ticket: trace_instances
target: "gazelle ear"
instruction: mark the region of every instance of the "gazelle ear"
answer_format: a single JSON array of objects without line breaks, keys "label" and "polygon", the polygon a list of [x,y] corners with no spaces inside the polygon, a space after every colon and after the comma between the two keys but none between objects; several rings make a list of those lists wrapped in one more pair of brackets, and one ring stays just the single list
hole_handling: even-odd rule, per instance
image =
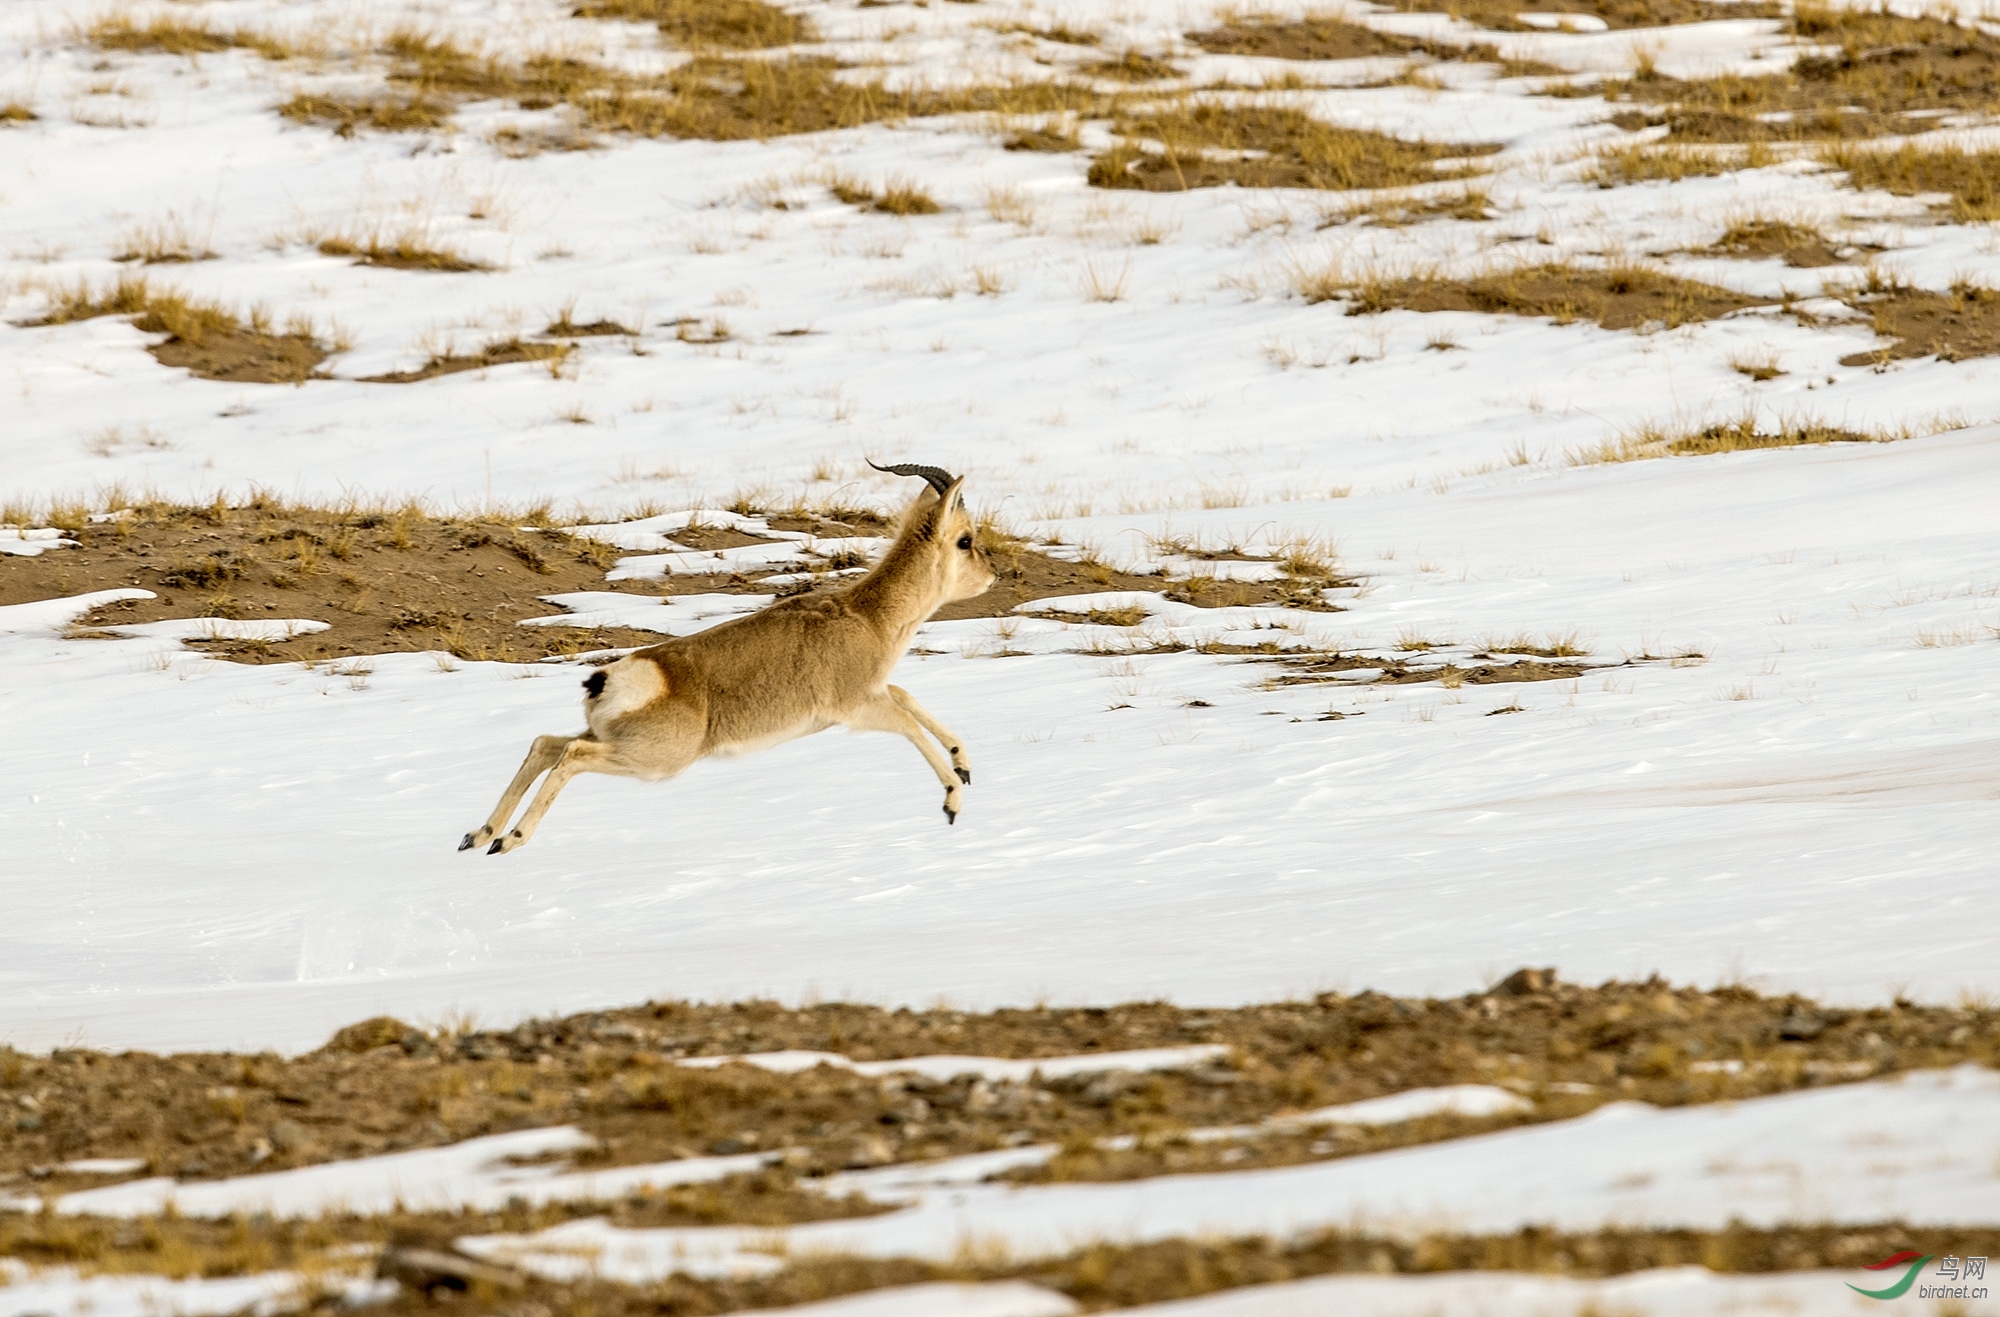
[{"label": "gazelle ear", "polygon": [[942,513],[963,509],[962,489],[965,477],[960,476],[951,483],[941,496],[939,506]]}]

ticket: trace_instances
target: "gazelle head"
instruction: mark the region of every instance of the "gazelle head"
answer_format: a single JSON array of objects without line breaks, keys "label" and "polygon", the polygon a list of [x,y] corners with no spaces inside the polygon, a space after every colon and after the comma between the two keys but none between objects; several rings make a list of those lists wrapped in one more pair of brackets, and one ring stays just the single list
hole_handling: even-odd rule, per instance
[{"label": "gazelle head", "polygon": [[905,511],[894,550],[907,550],[926,557],[940,604],[976,597],[992,585],[996,577],[984,552],[979,546],[976,524],[964,505],[962,495],[963,477],[954,477],[940,468],[913,464],[876,465],[871,460],[870,465],[886,473],[922,477],[931,487]]}]

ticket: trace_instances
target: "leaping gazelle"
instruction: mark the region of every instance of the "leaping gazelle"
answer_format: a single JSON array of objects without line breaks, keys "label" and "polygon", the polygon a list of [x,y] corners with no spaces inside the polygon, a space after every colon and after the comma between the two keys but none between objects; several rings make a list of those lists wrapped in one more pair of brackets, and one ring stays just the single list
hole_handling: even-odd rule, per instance
[{"label": "leaping gazelle", "polygon": [[[944,814],[954,824],[972,772],[961,739],[888,678],[921,624],[945,604],[982,594],[995,580],[962,500],[962,479],[933,466],[901,464],[875,468],[892,474],[922,477],[930,486],[904,511],[892,546],[868,574],[839,591],[788,598],[701,632],[636,651],[591,674],[584,682],[587,731],[577,736],[539,736],[487,821],[462,839],[461,851],[492,841],[488,853],[507,852],[527,843],[563,787],[580,772],[600,772],[664,782],[708,756],[744,754],[842,724],[854,730],[900,733],[920,750],[945,789]],[[506,825],[529,787],[545,770],[548,776],[513,830]]]}]

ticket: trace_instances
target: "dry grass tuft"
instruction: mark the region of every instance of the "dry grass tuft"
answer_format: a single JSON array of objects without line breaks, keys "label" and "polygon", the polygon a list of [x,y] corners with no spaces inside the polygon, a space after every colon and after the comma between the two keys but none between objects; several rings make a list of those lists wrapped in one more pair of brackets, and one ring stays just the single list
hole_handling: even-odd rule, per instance
[{"label": "dry grass tuft", "polygon": [[1079,71],[1082,75],[1124,83],[1135,83],[1167,80],[1181,77],[1181,71],[1164,61],[1129,48],[1113,58],[1091,62],[1080,67]]},{"label": "dry grass tuft", "polygon": [[1764,382],[1784,374],[1776,353],[1768,348],[1755,352],[1740,352],[1729,356],[1728,363],[1731,369],[1754,381]]},{"label": "dry grass tuft", "polygon": [[1002,145],[1007,151],[1024,151],[1054,153],[1065,153],[1081,149],[1080,139],[1072,132],[1051,128],[1027,128],[1013,132],[1004,139]]},{"label": "dry grass tuft", "polygon": [[186,369],[202,378],[238,383],[302,383],[313,377],[329,351],[316,340],[309,324],[294,323],[276,332],[262,310],[252,310],[247,321],[218,303],[194,299],[176,289],[155,289],[144,276],[127,275],[100,291],[84,281],[52,292],[44,316],[30,324],[53,325],[102,316],[127,316],[139,331],[168,336],[147,349],[163,365]]},{"label": "dry grass tuft", "polygon": [[287,60],[298,52],[284,39],[243,29],[225,31],[161,14],[141,22],[129,14],[120,13],[105,17],[92,24],[85,33],[86,40],[100,49],[134,52],[154,52],[185,56],[222,52],[231,49],[250,49],[270,60]]},{"label": "dry grass tuft", "polygon": [[904,216],[938,213],[942,209],[932,196],[912,180],[897,176],[887,179],[880,190],[844,175],[835,174],[827,177],[826,186],[841,202],[881,213]]},{"label": "dry grass tuft", "polygon": [[1933,146],[1906,142],[1891,150],[1876,150],[1850,145],[1836,145],[1823,150],[1820,158],[1832,167],[1846,172],[1852,187],[1884,190],[1900,195],[1944,194],[1949,197],[1949,216],[1953,223],[1974,223],[2000,219],[2000,150],[1968,150],[1951,146]]},{"label": "dry grass tuft", "polygon": [[1097,31],[1072,27],[1063,22],[1040,26],[1010,21],[991,24],[993,30],[1003,33],[1016,33],[1060,44],[1079,46],[1095,46],[1102,38]]},{"label": "dry grass tuft", "polygon": [[16,101],[0,103],[0,126],[30,122],[36,120],[40,117],[26,104]]},{"label": "dry grass tuft", "polygon": [[1337,190],[1396,187],[1439,180],[1439,161],[1491,152],[1491,145],[1449,145],[1401,139],[1383,134],[1333,125],[1287,106],[1202,101],[1162,107],[1118,118],[1114,128],[1126,140],[1093,158],[1088,181],[1098,187],[1174,191],[1233,184],[1245,187],[1300,187]]},{"label": "dry grass tuft", "polygon": [[383,268],[448,272],[491,271],[493,266],[453,251],[431,245],[428,237],[418,230],[407,230],[391,235],[379,229],[359,237],[333,236],[322,239],[315,245],[320,254],[354,258],[356,264]]},{"label": "dry grass tuft", "polygon": [[1386,195],[1326,206],[1320,211],[1318,228],[1322,229],[1358,221],[1377,227],[1396,228],[1433,219],[1450,219],[1471,222],[1493,219],[1491,195],[1480,187],[1465,187],[1443,192],[1431,192],[1419,195]]},{"label": "dry grass tuft", "polygon": [[550,322],[543,331],[544,335],[551,337],[568,338],[603,336],[632,336],[637,332],[618,322],[601,318],[597,320],[579,324],[574,319],[574,306],[564,307],[558,318]]},{"label": "dry grass tuft", "polygon": [[584,0],[572,10],[577,17],[654,23],[670,44],[687,49],[759,50],[792,45],[815,39],[812,23],[804,17],[760,0]]},{"label": "dry grass tuft", "polygon": [[443,100],[427,96],[351,96],[299,93],[275,108],[280,115],[297,123],[331,125],[336,136],[348,138],[361,129],[389,132],[425,131],[439,128],[449,120],[452,106]]},{"label": "dry grass tuft", "polygon": [[1653,423],[1624,431],[1590,448],[1569,453],[1571,465],[1605,464],[1672,456],[1692,456],[1833,443],[1885,442],[1910,436],[1911,431],[1859,432],[1809,419],[1780,421],[1776,430],[1760,430],[1754,415],[1691,430]]},{"label": "dry grass tuft", "polygon": [[191,224],[180,216],[170,214],[162,220],[136,225],[127,230],[112,260],[123,263],[135,262],[146,264],[188,263],[214,259],[217,254],[207,247],[206,238],[197,236]]},{"label": "dry grass tuft", "polygon": [[1632,329],[1654,324],[1667,328],[1710,319],[1767,301],[1634,264],[1584,267],[1566,263],[1546,263],[1495,271],[1465,279],[1453,279],[1426,272],[1397,278],[1367,278],[1349,285],[1349,314],[1368,314],[1388,310],[1457,311],[1551,317],[1560,325],[1588,319],[1607,329]]},{"label": "dry grass tuft", "polygon": [[1720,176],[1740,170],[1762,168],[1778,163],[1779,157],[1765,144],[1754,142],[1743,148],[1696,148],[1642,144],[1619,145],[1593,152],[1581,178],[1607,188],[1648,181],[1676,182],[1691,177]]}]

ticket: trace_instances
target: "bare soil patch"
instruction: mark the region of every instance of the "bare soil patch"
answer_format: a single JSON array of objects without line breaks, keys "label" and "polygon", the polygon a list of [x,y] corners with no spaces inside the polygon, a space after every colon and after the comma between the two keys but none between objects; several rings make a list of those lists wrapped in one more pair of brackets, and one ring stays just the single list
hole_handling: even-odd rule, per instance
[{"label": "bare soil patch", "polygon": [[1072,133],[1043,128],[1020,130],[1009,135],[1003,141],[1003,148],[1009,151],[1026,151],[1052,153],[1065,153],[1081,149],[1081,141]]},{"label": "bare soil patch", "polygon": [[268,500],[245,507],[145,505],[108,524],[72,521],[65,531],[81,546],[0,561],[0,603],[14,603],[104,589],[135,587],[152,590],[159,598],[107,605],[80,620],[79,631],[190,616],[229,618],[303,618],[331,623],[331,629],[276,642],[220,641],[199,644],[213,654],[245,662],[316,661],[382,653],[443,650],[463,658],[526,661],[609,646],[657,643],[658,634],[618,629],[526,628],[517,620],[558,611],[536,596],[560,592],[608,590],[655,595],[671,593],[679,583],[606,583],[603,574],[618,555],[598,542],[519,529],[521,523],[491,518],[439,518],[413,508],[334,510],[299,508]]},{"label": "bare soil patch", "polygon": [[[1447,999],[1395,999],[1372,993],[1213,1011],[1142,1002],[1117,1007],[969,1012],[820,1005],[662,1003],[461,1033],[421,1031],[385,1018],[344,1029],[326,1049],[303,1056],[109,1054],[66,1048],[42,1057],[0,1048],[0,1089],[14,1126],[0,1149],[0,1192],[62,1183],[51,1168],[79,1157],[144,1157],[152,1173],[212,1177],[437,1144],[504,1130],[577,1122],[605,1141],[596,1163],[633,1163],[703,1153],[796,1147],[787,1164],[800,1173],[992,1148],[1027,1139],[1070,1144],[1130,1134],[1163,1156],[1176,1130],[1237,1123],[1426,1085],[1504,1082],[1543,1103],[1541,1116],[1619,1096],[1672,1105],[1770,1093],[1913,1068],[2000,1060],[2000,1009],[1906,1004],[1850,1011],[1735,989],[1675,989],[1658,980],[1575,988],[1538,971],[1483,994]],[[785,1076],[742,1064],[700,1070],[672,1064],[673,1058],[804,1047],[873,1060],[938,1053],[1031,1057],[1201,1043],[1229,1045],[1228,1060],[1183,1072],[1084,1075],[1031,1083],[871,1079],[830,1067]],[[1346,1155],[1346,1135],[1325,1149],[1302,1146],[1305,1158]]]},{"label": "bare soil patch", "polygon": [[[941,620],[1004,616],[1032,600],[1072,595],[1120,591],[1160,593],[1170,600],[1206,607],[1278,606],[1316,611],[1338,611],[1338,607],[1324,599],[1323,590],[1353,586],[1357,583],[1320,569],[1293,573],[1278,581],[1234,582],[1203,576],[1176,579],[1125,572],[1095,559],[1071,562],[1040,551],[1019,540],[985,528],[982,545],[996,574],[996,583],[980,597],[945,606],[936,616]],[[1051,614],[1057,620],[1095,620],[1087,614]]]},{"label": "bare soil patch", "polygon": [[1840,364],[1852,366],[1879,365],[1892,360],[1934,356],[1944,362],[2000,354],[2000,291],[1959,280],[1945,293],[1902,285],[1852,296],[1851,304],[1870,315],[1875,333],[1887,342],[1881,347],[1843,357]]},{"label": "bare soil patch", "polygon": [[[1559,18],[1565,14],[1601,18],[1611,29],[1631,29],[1722,20],[1783,17],[1787,10],[1781,5],[1758,0],[1735,3],[1698,0],[1568,0],[1556,6],[1533,5],[1531,12],[1549,14]],[[1509,0],[1394,0],[1393,8],[1405,12],[1442,12],[1477,26],[1506,31],[1535,30],[1518,19],[1524,7]]]},{"label": "bare soil patch", "polygon": [[568,343],[539,343],[511,338],[484,346],[478,352],[470,354],[443,353],[434,355],[416,370],[362,377],[365,383],[411,383],[451,374],[525,362],[561,362],[575,349]]},{"label": "bare soil patch", "polygon": [[565,311],[559,318],[547,325],[543,332],[546,336],[561,338],[608,336],[634,336],[637,331],[617,322],[604,319],[579,324],[574,322],[569,311]]},{"label": "bare soil patch", "polygon": [[1444,218],[1475,222],[1493,218],[1491,195],[1478,187],[1467,187],[1443,193],[1376,197],[1346,205],[1331,205],[1321,210],[1318,227],[1322,229],[1357,221],[1382,228],[1398,228],[1432,219]]},{"label": "bare soil patch", "polygon": [[296,324],[278,332],[260,312],[253,312],[247,322],[221,304],[196,300],[175,289],[156,289],[144,276],[126,275],[101,291],[83,283],[57,292],[46,315],[31,324],[45,326],[110,315],[127,317],[139,331],[166,335],[146,350],[164,365],[186,369],[199,377],[228,382],[301,383],[314,377],[329,351],[316,340],[309,326]]},{"label": "bare soil patch", "polygon": [[1793,33],[1801,43],[1839,47],[1833,54],[1806,56],[1781,73],[1761,76],[1730,75],[1678,81],[1646,68],[1633,78],[1607,85],[1606,98],[1653,106],[1648,120],[1668,125],[1671,139],[1684,142],[1777,142],[1854,139],[1915,132],[1934,126],[1939,114],[1990,114],[2000,107],[2000,37],[1939,18],[1908,18],[1876,10],[1821,8],[1801,4],[1793,18]]},{"label": "bare soil patch", "polygon": [[1715,318],[1746,307],[1770,304],[1770,299],[1761,299],[1636,265],[1590,267],[1550,263],[1500,271],[1460,280],[1428,275],[1364,282],[1350,289],[1349,314],[1369,314],[1387,310],[1458,311],[1552,317],[1559,325],[1586,319],[1608,329],[1629,329],[1655,322],[1667,328]]},{"label": "bare soil patch", "polygon": [[[1479,663],[1464,667],[1454,664],[1416,665],[1402,658],[1356,654],[1283,652],[1277,659],[1286,670],[1266,684],[1277,687],[1316,684],[1412,684],[1438,682],[1450,688],[1466,685],[1502,684],[1574,679],[1608,665],[1525,659],[1511,662]],[[1366,683],[1343,677],[1342,673],[1381,668],[1381,675]]]},{"label": "bare soil patch", "polygon": [[320,241],[316,248],[324,255],[353,257],[356,264],[390,269],[456,272],[487,271],[492,266],[451,251],[430,247],[409,236],[389,238],[375,235],[356,240],[344,237],[330,237]]},{"label": "bare soil patch", "polygon": [[1126,140],[1094,158],[1088,176],[1092,186],[1174,192],[1233,184],[1246,187],[1296,187],[1339,190],[1396,187],[1452,177],[1437,167],[1441,161],[1486,154],[1499,148],[1491,144],[1442,144],[1410,140],[1330,124],[1289,106],[1231,105],[1204,100],[1118,117],[1114,130]]},{"label": "bare soil patch", "polygon": [[1428,49],[1424,42],[1318,14],[1292,22],[1262,21],[1247,16],[1211,29],[1186,34],[1189,40],[1208,53],[1313,61],[1321,61],[1404,55]]},{"label": "bare soil patch", "polygon": [[1817,268],[1844,263],[1825,236],[1815,230],[1782,220],[1754,219],[1731,225],[1711,247],[1702,250],[1699,254],[1748,259],[1781,258],[1786,265],[1798,268]]}]

